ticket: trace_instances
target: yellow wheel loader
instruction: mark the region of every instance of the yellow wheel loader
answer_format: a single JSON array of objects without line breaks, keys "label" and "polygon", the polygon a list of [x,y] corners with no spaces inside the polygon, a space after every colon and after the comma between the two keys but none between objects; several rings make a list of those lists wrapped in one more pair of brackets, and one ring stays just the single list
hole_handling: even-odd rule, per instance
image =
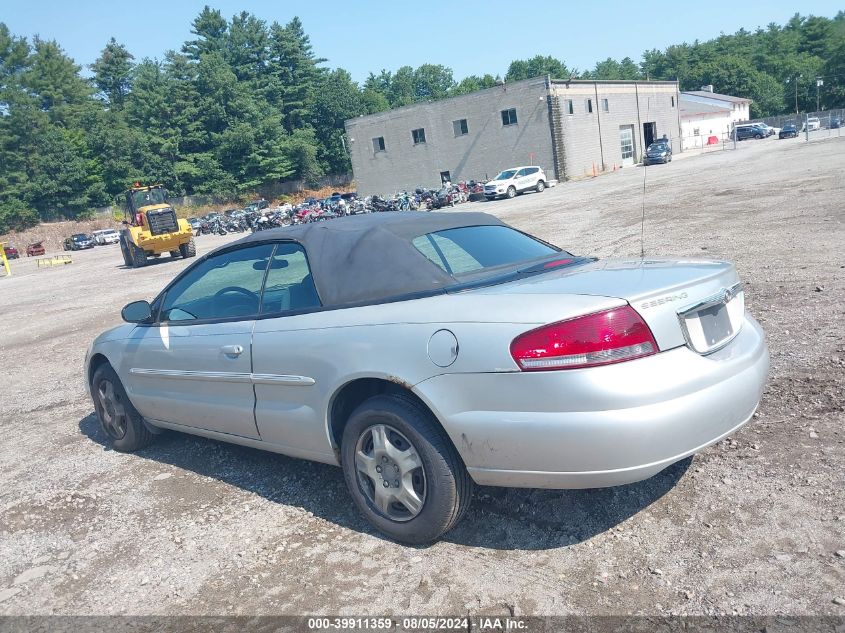
[{"label": "yellow wheel loader", "polygon": [[135,268],[145,266],[151,257],[156,258],[167,252],[173,257],[189,258],[197,255],[191,225],[184,219],[177,219],[174,209],[167,201],[167,193],[162,185],[142,186],[136,182],[126,193],[126,206],[124,227],[120,233],[120,247],[126,265]]}]

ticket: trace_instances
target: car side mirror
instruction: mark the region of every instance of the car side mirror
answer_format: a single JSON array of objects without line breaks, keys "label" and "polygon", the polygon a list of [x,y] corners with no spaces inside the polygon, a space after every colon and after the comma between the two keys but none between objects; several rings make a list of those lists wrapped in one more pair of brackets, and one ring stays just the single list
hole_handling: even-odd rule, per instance
[{"label": "car side mirror", "polygon": [[130,302],[122,309],[121,314],[122,319],[129,323],[147,323],[152,321],[152,309],[150,303],[145,300]]}]

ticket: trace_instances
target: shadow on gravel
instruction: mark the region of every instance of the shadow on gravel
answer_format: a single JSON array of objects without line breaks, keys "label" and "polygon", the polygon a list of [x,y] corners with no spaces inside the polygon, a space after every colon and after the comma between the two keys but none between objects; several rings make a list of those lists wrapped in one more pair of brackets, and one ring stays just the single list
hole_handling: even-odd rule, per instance
[{"label": "shadow on gravel", "polygon": [[[168,254],[164,254],[158,258],[148,258],[147,263],[141,268],[156,266],[183,259],[181,256],[174,258]],[[133,270],[136,268],[126,265],[121,259],[121,262],[115,266],[115,268],[129,270]]]},{"label": "shadow on gravel", "polygon": [[[584,541],[615,526],[653,503],[673,488],[689,467],[693,458],[686,458],[646,481],[612,488],[577,490],[549,490],[478,487],[470,509],[461,523],[441,540],[457,544],[490,549],[516,549],[539,550],[563,547]],[[301,508],[340,526],[387,540],[359,515],[348,494],[341,469],[331,466],[176,432],[164,432],[150,447],[138,452],[136,456],[196,473],[259,495],[273,502]],[[107,438],[93,412],[79,421],[80,432],[109,451]]]},{"label": "shadow on gravel", "polygon": [[675,486],[690,466],[693,458],[689,457],[674,464],[649,479],[632,484],[607,488],[568,490],[557,490],[477,487],[469,513],[454,530],[444,536],[444,540],[458,544],[491,549],[513,549],[538,550],[558,548],[583,542],[618,525],[658,500]]}]

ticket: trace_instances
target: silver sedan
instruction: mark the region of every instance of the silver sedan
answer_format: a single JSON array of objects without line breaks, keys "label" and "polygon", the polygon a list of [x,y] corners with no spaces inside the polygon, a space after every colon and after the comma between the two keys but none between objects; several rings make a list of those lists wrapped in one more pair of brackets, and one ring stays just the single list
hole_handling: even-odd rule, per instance
[{"label": "silver sedan", "polygon": [[366,215],[256,233],[202,257],[173,280],[152,302],[138,301],[123,307],[124,323],[95,339],[86,358],[85,372],[99,420],[116,450],[138,451],[169,429],[341,466],[351,495],[361,512],[381,531],[402,542],[430,542],[452,528],[467,510],[474,484],[518,487],[579,488],[617,485],[642,480],[736,431],[753,416],[768,373],[768,353],[761,328],[745,310],[743,289],[733,264],[716,261],[647,259],[600,260],[573,255],[480,213],[435,214],[407,212]]}]

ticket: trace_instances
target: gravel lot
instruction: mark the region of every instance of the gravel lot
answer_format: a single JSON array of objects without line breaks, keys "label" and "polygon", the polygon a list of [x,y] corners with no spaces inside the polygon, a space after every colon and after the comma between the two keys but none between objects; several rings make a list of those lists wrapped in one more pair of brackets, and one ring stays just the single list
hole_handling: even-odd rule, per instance
[{"label": "gravel lot", "polygon": [[[339,469],[173,433],[137,455],[107,451],[81,377],[85,349],[98,332],[118,322],[121,305],[136,298],[150,298],[186,263],[162,261],[140,271],[123,269],[116,245],[73,254],[73,265],[37,271],[32,260],[13,261],[14,277],[0,280],[0,302],[4,316],[0,350],[5,370],[0,389],[0,614],[641,614],[844,614],[845,594],[845,323],[845,138],[812,143],[771,139],[741,143],[740,150],[685,157],[647,169],[645,254],[725,258],[735,262],[744,281],[749,308],[767,331],[773,361],[769,385],[756,418],[734,437],[641,483],[610,489],[574,491],[479,489],[466,520],[442,541],[424,549],[402,546],[380,538],[354,510]],[[582,255],[639,255],[643,168],[630,169],[507,201],[469,204]],[[224,243],[228,238],[198,237],[200,253]]]}]

